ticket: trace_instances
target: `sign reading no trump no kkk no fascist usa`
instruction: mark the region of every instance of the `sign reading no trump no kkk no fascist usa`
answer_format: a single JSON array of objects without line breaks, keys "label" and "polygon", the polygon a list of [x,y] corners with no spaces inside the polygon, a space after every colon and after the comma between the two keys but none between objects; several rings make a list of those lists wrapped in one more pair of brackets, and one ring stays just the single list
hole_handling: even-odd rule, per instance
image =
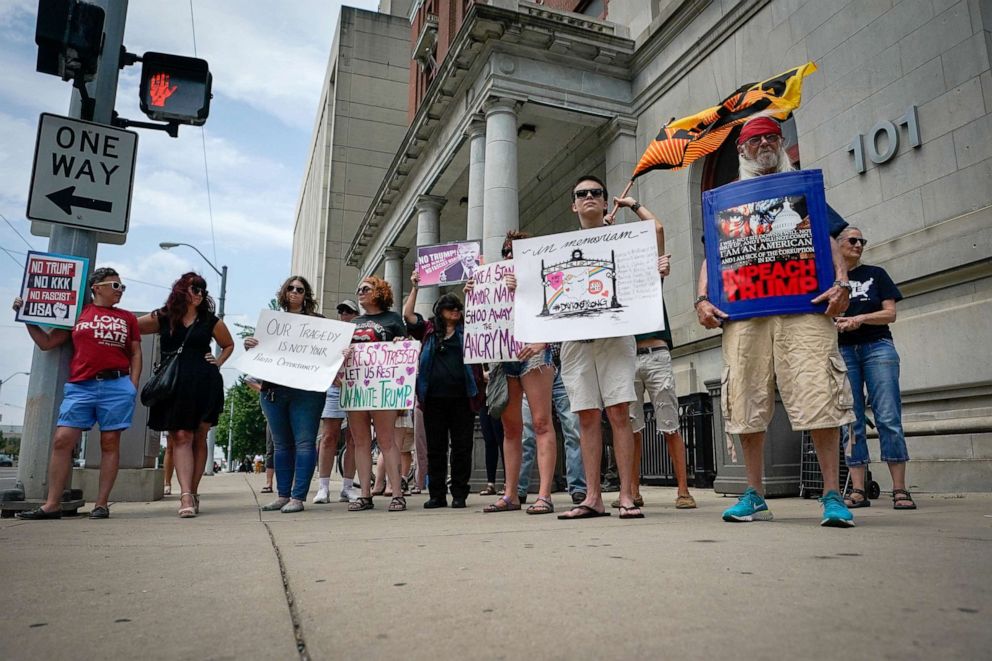
[{"label": "sign reading no trump no kkk no fascist usa", "polygon": [[28,251],[25,272],[20,294],[23,304],[16,314],[16,321],[59,328],[71,329],[78,317],[85,297],[84,292],[89,262],[86,258],[48,253]]},{"label": "sign reading no trump no kkk no fascist usa", "polygon": [[421,344],[414,340],[404,340],[395,342],[362,342],[354,344],[345,364],[340,399],[341,407],[346,410],[411,410],[414,405],[417,373]]},{"label": "sign reading no trump no kkk no fascist usa", "polygon": [[517,279],[516,302],[514,313],[516,339],[522,342],[552,342],[615,337],[655,331],[663,328],[663,306],[654,220],[637,222],[513,241],[514,266]]},{"label": "sign reading no trump no kkk no fascist usa", "polygon": [[308,391],[326,391],[332,383],[344,359],[344,351],[350,344],[354,328],[353,324],[319,317],[268,310],[262,310],[255,329],[258,345],[235,359],[234,367],[254,377],[269,382]]},{"label": "sign reading no trump no kkk no fascist usa", "polygon": [[523,344],[515,339],[513,331],[514,292],[506,286],[506,276],[514,273],[513,260],[509,260],[478,267],[473,274],[474,286],[471,292],[466,293],[465,304],[464,362],[468,364],[514,361]]}]

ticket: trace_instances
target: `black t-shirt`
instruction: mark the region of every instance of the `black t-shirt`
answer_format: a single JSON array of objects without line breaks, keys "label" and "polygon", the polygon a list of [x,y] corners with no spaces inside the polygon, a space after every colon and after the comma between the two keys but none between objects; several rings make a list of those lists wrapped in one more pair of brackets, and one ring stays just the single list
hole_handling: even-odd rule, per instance
[{"label": "black t-shirt", "polygon": [[[886,300],[902,301],[902,295],[885,270],[880,267],[862,264],[847,273],[852,287],[849,307],[843,316],[852,317],[882,310],[882,302]],[[857,330],[839,333],[838,338],[839,345],[850,345],[863,344],[885,338],[891,339],[892,336],[888,324],[880,325],[864,323]]]},{"label": "black t-shirt", "polygon": [[428,397],[460,398],[467,396],[465,371],[462,349],[457,334],[453,333],[450,337],[439,341],[435,338],[437,345],[434,351],[430,378],[428,384]]},{"label": "black t-shirt", "polygon": [[372,315],[366,314],[354,318],[353,322],[356,326],[351,343],[362,342],[376,342],[391,341],[396,338],[406,337],[407,333],[406,325],[402,317],[394,311],[387,311]]}]

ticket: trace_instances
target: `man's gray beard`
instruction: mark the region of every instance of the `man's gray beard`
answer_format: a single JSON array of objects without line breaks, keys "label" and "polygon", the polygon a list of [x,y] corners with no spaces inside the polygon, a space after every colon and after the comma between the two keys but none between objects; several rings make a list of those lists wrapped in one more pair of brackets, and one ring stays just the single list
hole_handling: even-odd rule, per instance
[{"label": "man's gray beard", "polygon": [[[775,154],[770,154],[766,152],[766,159],[762,159],[760,155],[756,160],[748,160],[743,154],[739,155],[739,180],[751,179],[768,174],[793,171],[794,169],[785,150],[784,143],[780,142],[779,148]],[[773,168],[768,164],[773,158],[777,159]],[[763,160],[767,160],[765,165],[760,162]]]}]

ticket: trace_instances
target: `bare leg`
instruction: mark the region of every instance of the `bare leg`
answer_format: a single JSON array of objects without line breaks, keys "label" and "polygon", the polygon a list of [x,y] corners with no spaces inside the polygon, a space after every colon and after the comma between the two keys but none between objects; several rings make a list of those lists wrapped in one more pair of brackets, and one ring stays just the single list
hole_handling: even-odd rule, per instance
[{"label": "bare leg", "polygon": [[344,477],[353,479],[356,471],[356,467],[355,454],[356,456],[355,443],[353,437],[349,430],[343,430],[346,445],[343,459]]},{"label": "bare leg", "polygon": [[521,407],[523,392],[519,378],[507,378],[508,394],[508,403],[501,416],[504,432],[504,460],[505,482],[505,497],[515,504],[519,504],[518,488],[520,468],[522,460],[522,442],[523,424]]},{"label": "bare leg", "polygon": [[265,470],[266,478],[266,487],[271,489],[273,485],[274,472],[274,468],[268,468]]},{"label": "bare leg", "polygon": [[631,493],[632,497],[635,501],[641,497],[639,490],[640,469],[643,450],[643,431],[633,432],[633,440],[632,465],[633,474],[636,478],[631,486]]},{"label": "bare leg", "polygon": [[372,469],[371,450],[371,424],[372,418],[369,412],[365,411],[348,411],[349,428],[354,441],[355,453],[355,462],[357,469],[362,498],[371,498],[371,490],[370,477]]},{"label": "bare leg", "polygon": [[[867,469],[866,465],[849,466],[849,474],[851,478],[851,485],[853,489],[865,490],[866,475]],[[893,475],[893,483],[895,489],[895,481]],[[891,468],[892,464],[889,464],[891,473]]]},{"label": "bare leg", "polygon": [[[376,466],[374,486],[372,490],[374,494],[383,493],[386,488],[386,460],[385,462],[381,442],[380,445],[380,459]],[[380,438],[377,432],[377,439]]]},{"label": "bare leg", "polygon": [[174,470],[173,457],[173,450],[171,438],[167,437],[165,454],[163,462],[164,474],[164,487],[171,489],[171,484],[173,477]]},{"label": "bare leg", "polygon": [[532,417],[532,424],[536,440],[537,456],[540,480],[539,495],[550,498],[555,469],[557,450],[557,441],[551,417],[551,398],[554,370],[550,368],[540,368],[529,371],[518,380],[526,394]]},{"label": "bare leg", "polygon": [[685,445],[682,437],[679,431],[664,434],[667,447],[668,453],[672,460],[677,482],[678,496],[685,496],[689,495],[687,480],[687,468],[685,454]]},{"label": "bare leg", "polygon": [[824,495],[829,491],[839,491],[839,429],[835,427],[822,429],[811,430],[812,439],[823,478],[823,489]]},{"label": "bare leg", "polygon": [[372,418],[375,425],[377,438],[381,453],[379,461],[385,463],[385,474],[391,486],[394,496],[402,496],[401,490],[400,457],[399,447],[394,443],[395,423],[398,411],[372,411]]},{"label": "bare leg", "polygon": [[107,507],[109,497],[118,473],[120,460],[120,454],[119,450],[121,431],[117,431],[101,432],[100,438],[101,450],[101,462],[100,466],[98,496],[93,506],[97,507]]},{"label": "bare leg", "polygon": [[[600,468],[602,456],[602,444],[601,413],[599,409],[587,409],[578,412],[580,431],[580,443],[587,488],[585,500],[581,504],[601,512],[605,510],[602,500]],[[566,517],[571,516],[567,513],[561,516]]]},{"label": "bare leg", "polygon": [[743,451],[746,475],[748,486],[754,489],[760,494],[764,494],[763,483],[763,449],[765,437],[764,431],[754,433],[740,434],[741,443]]},{"label": "bare leg", "polygon": [[605,409],[613,431],[613,443],[620,481],[620,507],[633,508],[632,487],[636,472],[633,462],[634,454],[633,446],[634,444],[629,415],[629,403],[623,403],[610,406]]},{"label": "bare leg", "polygon": [[[198,487],[206,468],[208,457],[207,436],[210,429],[210,423],[202,423],[195,432],[192,445],[194,456],[194,463],[197,468],[193,471],[191,487],[193,494],[198,494]],[[208,459],[212,462],[212,457]]]},{"label": "bare leg", "polygon": [[[887,464],[889,468],[892,479],[893,489],[899,489],[906,490],[906,462],[892,462]],[[864,480],[862,477],[862,483]]]},{"label": "bare leg", "polygon": [[[202,473],[203,465],[195,463],[193,446],[194,440],[194,433],[186,430],[168,432],[173,446],[173,453],[176,475],[179,482],[181,494],[193,494],[193,476],[197,469]],[[180,507],[194,507],[192,495],[181,496]]]},{"label": "bare leg", "polygon": [[53,440],[48,476],[48,493],[46,501],[42,507],[47,512],[52,512],[61,508],[62,495],[71,478],[72,460],[72,453],[81,438],[82,429],[61,426],[56,428]]},{"label": "bare leg", "polygon": [[341,436],[342,419],[326,418],[321,420],[320,432],[321,436],[318,458],[318,478],[329,478],[334,464]]}]

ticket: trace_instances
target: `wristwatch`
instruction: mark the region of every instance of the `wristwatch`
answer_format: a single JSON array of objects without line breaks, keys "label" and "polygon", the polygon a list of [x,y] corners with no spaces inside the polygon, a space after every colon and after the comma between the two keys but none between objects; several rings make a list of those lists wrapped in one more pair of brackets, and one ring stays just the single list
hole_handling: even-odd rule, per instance
[{"label": "wristwatch", "polygon": [[847,289],[850,294],[853,290],[853,287],[849,281],[836,280],[833,282],[833,286],[841,287],[842,288]]},{"label": "wristwatch", "polygon": [[630,206],[631,211],[635,213],[640,209],[642,205],[638,202],[636,202]]},{"label": "wristwatch", "polygon": [[694,309],[697,308],[700,303],[704,301],[708,301],[710,300],[707,295],[700,295],[695,298],[693,305]]}]

